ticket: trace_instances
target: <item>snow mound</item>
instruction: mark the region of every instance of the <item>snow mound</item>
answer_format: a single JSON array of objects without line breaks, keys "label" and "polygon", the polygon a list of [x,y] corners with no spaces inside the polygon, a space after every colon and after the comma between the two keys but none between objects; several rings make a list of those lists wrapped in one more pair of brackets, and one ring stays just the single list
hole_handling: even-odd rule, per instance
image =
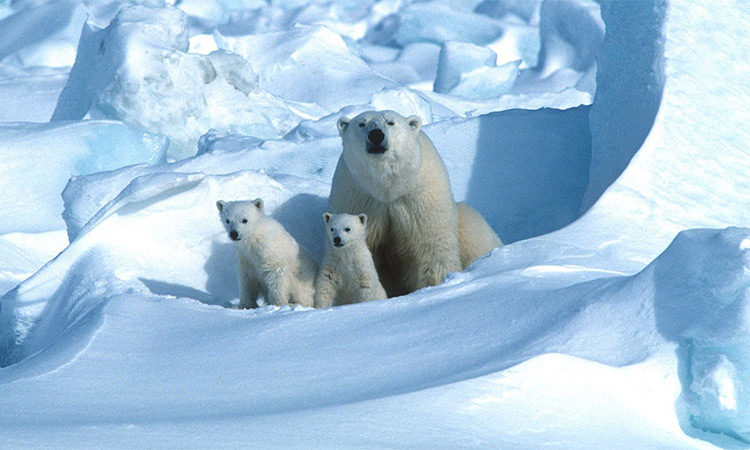
[{"label": "snow mound", "polygon": [[174,8],[166,7],[156,9],[138,6],[123,8],[109,26],[103,29],[88,21],[81,35],[77,58],[68,82],[59,99],[52,120],[78,120],[86,117],[118,119],[140,129],[163,134],[170,139],[170,155],[178,159],[195,154],[199,137],[210,129],[238,132],[262,138],[279,138],[300,120],[284,103],[258,87],[257,76],[240,56],[220,51],[205,55],[187,53],[189,45],[188,40],[187,15]]}]

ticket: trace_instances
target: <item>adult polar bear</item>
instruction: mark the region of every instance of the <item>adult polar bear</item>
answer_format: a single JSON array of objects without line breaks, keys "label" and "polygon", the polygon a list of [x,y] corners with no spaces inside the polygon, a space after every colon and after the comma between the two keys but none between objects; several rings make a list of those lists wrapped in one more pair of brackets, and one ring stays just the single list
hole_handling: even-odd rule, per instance
[{"label": "adult polar bear", "polygon": [[406,118],[393,111],[368,111],[351,119],[344,117],[338,120],[338,129],[343,141],[343,150],[333,177],[329,208],[334,213],[364,214],[368,215],[367,241],[383,284],[389,296],[401,295],[424,287],[440,284],[448,273],[462,270],[477,258],[503,243],[479,213],[464,203],[456,203],[452,194],[447,170],[432,142],[421,129],[421,120],[415,116]]}]

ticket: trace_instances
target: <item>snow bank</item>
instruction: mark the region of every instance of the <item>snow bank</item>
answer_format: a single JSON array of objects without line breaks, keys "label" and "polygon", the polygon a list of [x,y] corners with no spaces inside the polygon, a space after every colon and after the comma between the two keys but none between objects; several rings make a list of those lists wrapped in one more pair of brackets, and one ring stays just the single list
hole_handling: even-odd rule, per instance
[{"label": "snow bank", "polygon": [[319,217],[325,211],[328,185],[288,176],[273,178],[252,172],[242,172],[221,177],[184,173],[152,173],[135,178],[100,210],[79,232],[71,245],[44,269],[3,297],[2,320],[2,341],[3,365],[20,359],[48,346],[69,329],[88,317],[114,295],[132,289],[163,295],[194,298],[207,303],[226,305],[237,296],[236,271],[225,269],[236,266],[234,248],[224,235],[214,203],[219,199],[231,200],[261,197],[265,200],[268,212],[282,222],[296,238],[320,259],[325,240]]},{"label": "snow bank", "polygon": [[280,137],[297,123],[298,118],[286,105],[257,86],[257,77],[248,64],[239,56],[224,52],[216,52],[206,55],[188,53],[187,17],[179,10],[169,7],[157,9],[138,7],[124,7],[106,29],[88,21],[82,33],[75,65],[51,120],[78,120],[87,116],[117,119],[141,129],[166,135],[170,140],[170,154],[177,159],[195,154],[199,137],[211,128],[242,133],[264,138]]}]

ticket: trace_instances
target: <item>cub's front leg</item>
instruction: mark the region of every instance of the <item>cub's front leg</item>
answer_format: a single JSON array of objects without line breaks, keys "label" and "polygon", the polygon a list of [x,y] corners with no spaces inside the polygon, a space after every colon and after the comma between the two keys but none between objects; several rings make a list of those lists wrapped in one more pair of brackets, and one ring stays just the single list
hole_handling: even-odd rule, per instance
[{"label": "cub's front leg", "polygon": [[336,284],[330,269],[324,266],[322,266],[317,275],[315,281],[315,293],[314,302],[315,308],[325,308],[332,307],[336,294]]},{"label": "cub's front leg", "polygon": [[238,268],[239,300],[239,309],[257,308],[258,306],[257,300],[258,300],[261,290],[261,286],[260,282],[252,269],[248,264],[241,260]]}]

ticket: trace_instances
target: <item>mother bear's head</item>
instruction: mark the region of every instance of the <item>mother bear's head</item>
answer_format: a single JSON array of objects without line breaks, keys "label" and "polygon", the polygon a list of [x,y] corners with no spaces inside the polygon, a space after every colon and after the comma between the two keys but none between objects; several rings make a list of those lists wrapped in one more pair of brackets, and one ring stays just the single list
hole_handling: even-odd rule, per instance
[{"label": "mother bear's head", "polygon": [[338,120],[338,129],[343,141],[343,160],[358,185],[375,199],[388,204],[411,191],[419,175],[422,164],[422,152],[420,140],[422,121],[416,116],[404,117],[393,111],[369,111],[360,114],[353,118],[343,117]]}]

